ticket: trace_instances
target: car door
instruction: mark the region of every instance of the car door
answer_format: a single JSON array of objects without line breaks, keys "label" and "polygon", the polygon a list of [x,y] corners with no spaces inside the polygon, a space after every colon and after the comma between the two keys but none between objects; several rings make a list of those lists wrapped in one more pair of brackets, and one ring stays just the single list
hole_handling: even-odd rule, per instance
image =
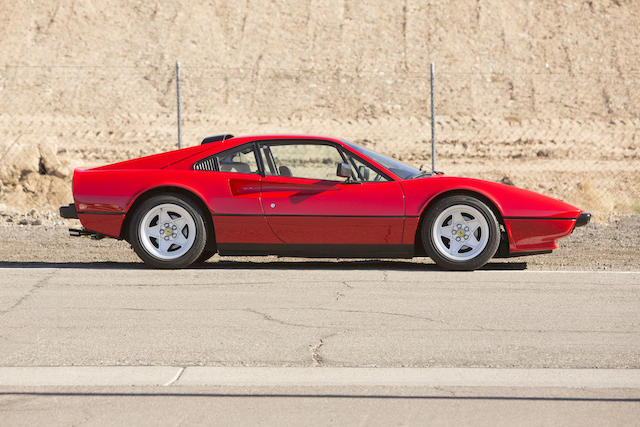
[{"label": "car door", "polygon": [[260,199],[260,182],[262,178],[256,152],[256,146],[252,142],[217,153],[195,162],[191,169],[202,172],[203,193],[206,198],[207,203],[213,210],[212,214],[216,241],[221,254],[243,248],[248,244],[280,243],[265,220]]},{"label": "car door", "polygon": [[404,221],[404,201],[403,192],[398,182],[377,175],[368,182],[361,180],[337,177],[337,165],[342,162],[350,162],[349,155],[336,144],[328,141],[291,141],[264,141],[259,143],[259,150],[263,159],[266,174],[262,181],[261,201],[268,224],[279,239],[288,244],[299,245],[397,245],[401,243]]}]

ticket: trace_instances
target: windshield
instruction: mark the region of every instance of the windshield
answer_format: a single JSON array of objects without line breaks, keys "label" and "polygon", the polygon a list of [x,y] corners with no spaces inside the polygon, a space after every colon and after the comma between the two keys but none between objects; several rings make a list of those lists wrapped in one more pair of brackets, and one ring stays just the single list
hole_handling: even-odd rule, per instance
[{"label": "windshield", "polygon": [[398,161],[365,148],[343,140],[343,142],[352,148],[383,166],[398,176],[402,179],[408,179],[415,178],[419,176],[423,176],[427,173]]}]

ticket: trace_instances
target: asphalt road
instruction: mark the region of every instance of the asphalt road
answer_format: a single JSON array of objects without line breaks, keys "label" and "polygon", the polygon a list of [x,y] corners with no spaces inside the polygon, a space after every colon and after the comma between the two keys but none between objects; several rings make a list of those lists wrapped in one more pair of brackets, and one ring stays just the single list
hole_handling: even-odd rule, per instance
[{"label": "asphalt road", "polygon": [[[454,273],[414,268],[402,263],[279,263],[226,262],[208,264],[205,268],[176,271],[147,270],[136,264],[117,264],[107,268],[78,264],[48,264],[0,265],[0,413],[9,420],[36,422],[52,416],[62,424],[81,422],[100,424],[112,412],[114,424],[131,420],[123,415],[165,414],[167,423],[206,422],[212,414],[226,414],[217,421],[261,423],[281,421],[323,424],[354,422],[369,424],[416,424],[422,420],[445,421],[452,424],[473,420],[479,424],[512,423],[515,418],[538,424],[547,421],[624,423],[640,414],[640,387],[635,383],[594,387],[592,383],[556,384],[535,379],[539,369],[557,368],[559,377],[585,371],[587,376],[609,372],[638,375],[640,367],[640,272],[579,272],[485,271]],[[338,384],[302,384],[275,370],[276,383],[227,384],[211,376],[209,381],[188,383],[196,366],[299,368],[331,369],[338,368],[420,368],[428,380],[436,368],[489,368],[487,375],[463,381],[455,369],[443,370],[458,382],[391,383],[380,380],[362,383],[355,369],[354,381]],[[99,367],[108,366],[171,367],[185,374],[175,383],[151,385],[121,378],[129,388],[107,387],[110,383],[39,383],[39,370],[26,370],[17,377],[34,380],[28,384],[3,383],[2,368],[53,367]],[[515,378],[516,383],[495,383],[481,378],[498,378],[503,371]],[[226,376],[238,377],[232,368]],[[406,371],[391,369],[388,375]]]}]

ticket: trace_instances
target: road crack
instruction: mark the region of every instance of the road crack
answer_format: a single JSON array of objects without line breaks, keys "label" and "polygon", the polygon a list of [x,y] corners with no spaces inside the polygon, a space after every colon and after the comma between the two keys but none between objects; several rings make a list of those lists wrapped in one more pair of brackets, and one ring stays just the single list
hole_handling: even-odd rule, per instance
[{"label": "road crack", "polygon": [[448,325],[448,323],[444,321],[424,316],[402,313],[380,311],[364,310],[342,309],[334,309],[322,307],[300,307],[296,309],[314,310],[334,312],[347,313],[370,314],[391,316],[421,320]]},{"label": "road crack", "polygon": [[312,359],[314,367],[319,367],[324,366],[324,359],[320,353],[320,349],[325,345],[325,340],[326,340],[338,334],[337,333],[334,333],[321,337],[315,345],[311,344],[309,347],[311,354]]},{"label": "road crack", "polygon": [[[339,301],[342,298],[346,296],[346,294],[339,291],[336,291],[336,296],[335,301]],[[345,286],[348,290],[354,289],[355,288],[347,283],[349,282],[343,281],[340,283]]]},{"label": "road crack", "polygon": [[275,318],[272,316],[266,313],[254,310],[255,309],[246,308],[241,311],[248,312],[262,317],[264,320],[276,323],[281,325],[288,326],[308,328],[315,329],[319,329],[324,327],[317,326],[298,323],[289,322],[279,319]]},{"label": "road crack", "polygon": [[322,366],[323,364],[323,360],[319,352],[320,352],[320,348],[324,345],[324,340],[320,339],[318,344],[314,345],[310,345],[311,356],[314,364],[314,366]]},{"label": "road crack", "polygon": [[45,286],[51,278],[55,275],[56,271],[54,270],[39,280],[23,295],[10,307],[7,309],[0,311],[0,316],[4,315],[10,312],[23,304],[32,297],[34,293]]}]

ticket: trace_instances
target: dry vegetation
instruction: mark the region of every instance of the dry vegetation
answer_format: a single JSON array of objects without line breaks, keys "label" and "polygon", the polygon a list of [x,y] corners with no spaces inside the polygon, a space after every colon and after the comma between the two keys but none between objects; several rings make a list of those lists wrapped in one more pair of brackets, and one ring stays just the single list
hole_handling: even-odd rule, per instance
[{"label": "dry vegetation", "polygon": [[640,62],[640,3],[633,1],[516,2],[463,0],[454,2],[416,1],[202,1],[125,1],[81,2],[57,0],[42,2],[0,0],[0,160],[0,221],[31,224],[55,222],[54,208],[69,201],[72,168],[97,165],[170,149],[176,142],[174,60],[183,64],[183,123],[185,145],[196,145],[204,135],[219,133],[303,132],[345,137],[416,165],[430,163],[426,69],[430,60],[437,65],[437,99],[438,167],[447,173],[500,180],[562,198],[596,213],[598,221],[606,221],[612,213],[635,213],[640,209]]}]

